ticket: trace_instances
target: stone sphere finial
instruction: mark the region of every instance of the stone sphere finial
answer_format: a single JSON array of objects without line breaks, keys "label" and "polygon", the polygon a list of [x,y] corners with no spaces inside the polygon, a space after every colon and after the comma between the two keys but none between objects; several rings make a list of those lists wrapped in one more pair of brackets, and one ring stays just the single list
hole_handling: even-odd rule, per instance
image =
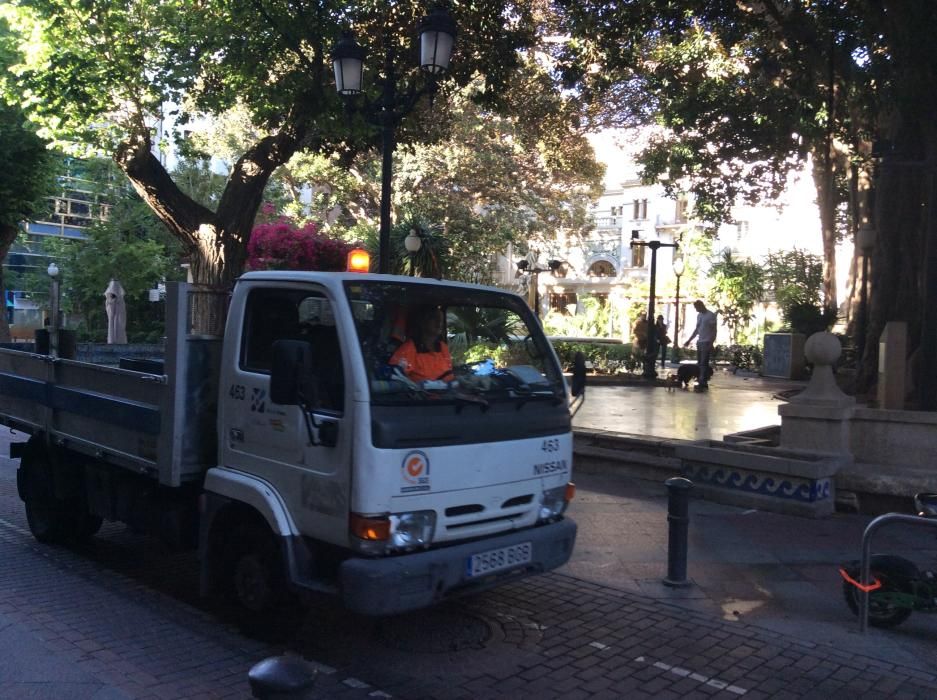
[{"label": "stone sphere finial", "polygon": [[814,365],[810,381],[804,391],[791,398],[791,403],[806,403],[831,406],[846,406],[854,404],[855,399],[844,394],[837,385],[833,373],[833,365],[840,356],[842,351],[841,344],[838,338],[830,332],[823,331],[811,335],[807,340],[804,347],[805,356]]},{"label": "stone sphere finial", "polygon": [[815,365],[833,365],[840,356],[842,352],[841,341],[833,334],[826,331],[822,331],[811,335],[805,343],[804,350],[806,359]]}]

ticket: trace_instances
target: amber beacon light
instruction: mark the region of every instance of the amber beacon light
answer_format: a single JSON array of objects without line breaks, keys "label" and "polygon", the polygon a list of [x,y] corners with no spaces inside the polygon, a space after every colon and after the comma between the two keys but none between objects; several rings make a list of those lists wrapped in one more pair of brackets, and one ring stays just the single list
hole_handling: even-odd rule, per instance
[{"label": "amber beacon light", "polygon": [[360,272],[365,273],[369,271],[370,267],[370,254],[364,249],[357,248],[350,251],[347,258],[347,272]]}]

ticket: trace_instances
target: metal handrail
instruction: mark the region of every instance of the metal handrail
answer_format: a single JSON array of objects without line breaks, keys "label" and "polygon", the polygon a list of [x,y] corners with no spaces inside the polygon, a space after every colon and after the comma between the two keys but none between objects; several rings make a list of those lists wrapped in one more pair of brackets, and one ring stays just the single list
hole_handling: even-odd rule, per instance
[{"label": "metal handrail", "polygon": [[859,589],[859,630],[863,635],[868,629],[868,607],[869,591],[865,588],[871,584],[870,575],[870,561],[871,539],[874,532],[883,526],[892,523],[901,522],[907,524],[937,527],[937,519],[898,513],[888,513],[875,518],[867,525],[862,538],[862,555],[860,565],[859,583],[862,585]]}]

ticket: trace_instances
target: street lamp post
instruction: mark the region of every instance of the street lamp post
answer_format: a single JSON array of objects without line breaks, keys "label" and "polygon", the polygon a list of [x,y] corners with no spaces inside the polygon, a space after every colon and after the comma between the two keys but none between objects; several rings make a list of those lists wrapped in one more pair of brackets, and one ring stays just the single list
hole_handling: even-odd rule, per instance
[{"label": "street lamp post", "polygon": [[680,286],[681,278],[685,270],[685,265],[682,252],[679,247],[675,247],[672,264],[673,271],[676,278],[675,305],[675,315],[672,348],[673,362],[679,362],[680,313]]},{"label": "street lamp post", "polygon": [[[422,95],[436,92],[438,79],[447,71],[456,35],[456,23],[445,8],[437,7],[419,24],[420,50],[420,67],[429,79],[421,89],[398,95],[394,51],[389,39],[384,59],[384,74],[381,99],[376,103],[365,102],[359,106],[346,101],[348,108],[355,106],[361,109],[372,123],[380,127],[382,140],[382,184],[381,191],[378,268],[381,274],[389,274],[390,223],[393,153],[396,147],[395,131],[398,124],[413,108]],[[363,94],[362,83],[363,64],[367,52],[347,33],[336,45],[331,55],[335,76],[337,90],[343,97],[350,98]]]},{"label": "street lamp post", "polygon": [[49,275],[51,283],[50,294],[50,310],[49,339],[49,355],[54,358],[58,356],[59,334],[58,330],[59,322],[59,306],[60,296],[59,269],[55,262],[51,262],[47,269],[47,274]]},{"label": "street lamp post", "polygon": [[422,238],[418,229],[414,227],[410,229],[409,233],[404,240],[404,246],[411,258],[409,272],[410,276],[415,276],[415,266],[413,258],[417,252],[422,248]]},{"label": "street lamp post", "polygon": [[659,240],[649,241],[643,241],[639,240],[640,231],[632,229],[632,239],[630,243],[632,248],[637,246],[650,248],[652,252],[651,263],[649,297],[647,323],[648,330],[647,335],[647,345],[644,364],[643,378],[652,379],[657,378],[656,365],[656,334],[655,319],[656,273],[657,251],[662,247],[669,247],[678,248],[678,243],[663,243]]},{"label": "street lamp post", "polygon": [[[529,284],[533,285],[534,293],[533,309],[536,317],[540,318],[539,273],[546,272],[556,273],[563,263],[559,260],[548,260],[548,267],[544,268],[537,265],[531,266],[527,259],[522,259],[516,263],[517,268],[520,273],[529,275]],[[528,295],[528,303],[530,301]]]}]

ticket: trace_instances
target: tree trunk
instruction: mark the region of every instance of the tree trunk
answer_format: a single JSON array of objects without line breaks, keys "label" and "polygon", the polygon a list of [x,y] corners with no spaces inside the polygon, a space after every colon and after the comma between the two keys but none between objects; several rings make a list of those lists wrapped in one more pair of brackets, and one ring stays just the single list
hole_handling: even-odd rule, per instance
[{"label": "tree trunk", "polygon": [[[927,303],[932,303],[923,284],[927,238],[928,192],[920,158],[899,150],[884,157],[876,177],[874,221],[878,232],[871,258],[870,314],[859,377],[859,388],[867,390],[876,384],[878,363],[878,342],[887,321],[906,321],[908,325],[908,349],[911,354],[921,345],[922,310]],[[924,146],[919,138],[914,146]]]},{"label": "tree trunk", "polygon": [[836,211],[837,207],[835,177],[836,161],[832,153],[819,152],[815,149],[812,153],[813,174],[817,196],[820,219],[823,257],[823,272],[822,289],[825,308],[838,310],[836,275],[836,243],[837,239],[836,222]]},{"label": "tree trunk", "polygon": [[275,169],[287,161],[298,148],[299,140],[293,131],[284,132],[263,138],[243,155],[234,166],[216,211],[212,211],[193,200],[180,190],[158,159],[151,152],[148,131],[135,135],[124,142],[115,154],[115,160],[142,199],[148,204],[173,235],[181,240],[189,256],[196,296],[191,307],[190,327],[194,334],[220,335],[223,331],[228,296],[236,278],[243,273],[251,230],[269,178]]},{"label": "tree trunk", "polygon": [[5,260],[10,248],[15,240],[19,232],[19,227],[12,225],[0,225],[0,297],[3,301],[3,309],[2,318],[0,318],[0,342],[11,342],[11,335],[6,310],[6,291],[3,268],[2,264]]},{"label": "tree trunk", "polygon": [[876,26],[890,49],[889,62],[892,112],[879,115],[878,134],[885,146],[876,180],[873,216],[878,232],[871,260],[871,315],[860,375],[860,388],[872,387],[876,381],[878,361],[878,340],[886,322],[894,320],[908,320],[908,355],[921,359],[911,377],[919,407],[937,410],[937,386],[933,369],[937,361],[937,310],[934,306],[937,288],[937,188],[934,181],[937,176],[937,76],[934,72],[931,46],[923,39],[922,28],[932,27],[937,21],[937,5],[931,0],[887,0],[877,7]]}]

